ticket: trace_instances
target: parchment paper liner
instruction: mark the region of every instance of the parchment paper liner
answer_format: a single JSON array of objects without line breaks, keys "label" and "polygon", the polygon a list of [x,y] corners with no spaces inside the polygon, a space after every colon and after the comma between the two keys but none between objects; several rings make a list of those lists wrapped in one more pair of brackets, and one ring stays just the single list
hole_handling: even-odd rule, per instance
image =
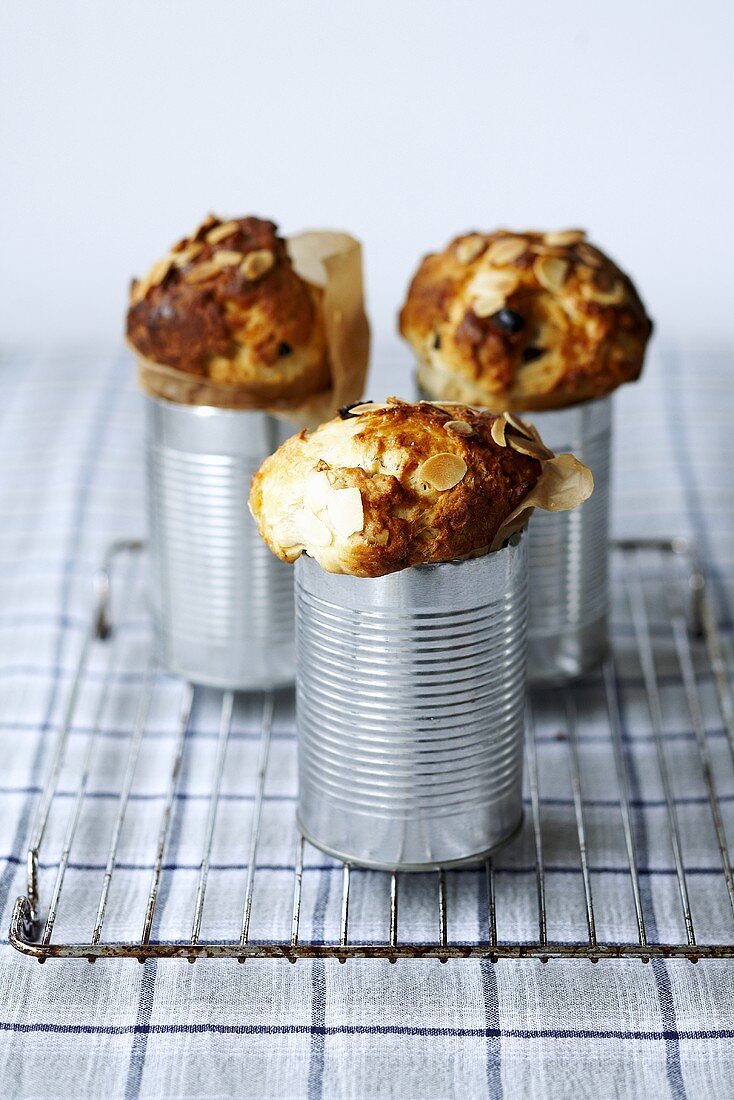
[{"label": "parchment paper liner", "polygon": [[296,427],[313,426],[331,417],[339,407],[353,403],[362,396],[369,355],[369,324],[365,313],[360,243],[348,234],[331,231],[308,231],[286,239],[287,246],[296,272],[307,281],[324,289],[323,302],[324,318],[332,383],[329,389],[310,396],[296,404],[285,400],[266,406],[250,392],[247,384],[222,383],[147,359],[133,347],[138,360],[138,382],[143,391],[153,396],[188,405],[201,405],[232,409],[260,409],[293,423]]},{"label": "parchment paper liner", "polygon": [[593,493],[594,483],[592,472],[572,454],[564,453],[542,462],[542,474],[533,489],[506,519],[498,531],[489,549],[493,551],[499,549],[510,536],[525,527],[535,507],[551,512],[571,510],[584,502]]}]

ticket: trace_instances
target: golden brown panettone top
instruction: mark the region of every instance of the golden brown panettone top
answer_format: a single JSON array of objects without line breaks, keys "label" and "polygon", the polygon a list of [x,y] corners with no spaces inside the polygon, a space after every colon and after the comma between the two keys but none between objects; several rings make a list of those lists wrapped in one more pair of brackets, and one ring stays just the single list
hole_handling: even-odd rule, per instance
[{"label": "golden brown panettone top", "polygon": [[133,347],[147,359],[223,383],[244,383],[265,405],[269,400],[297,399],[324,389],[331,383],[326,338],[321,308],[322,290],[303,280],[294,270],[284,240],[278,236],[276,224],[252,216],[223,222],[210,214],[192,235],[183,239],[141,279],[132,282],[126,334]]},{"label": "golden brown panettone top", "polygon": [[367,403],[342,410],[339,416],[310,433],[305,430],[289,439],[265,461],[251,483],[250,506],[266,544],[282,560],[293,563],[304,550],[329,572],[376,578],[418,564],[443,562],[488,550],[501,526],[538,482],[542,467],[539,458],[550,458],[534,431],[516,420],[521,432],[500,417],[462,405],[442,407],[426,402],[414,404],[390,398],[386,404]]},{"label": "golden brown panettone top", "polygon": [[632,281],[598,248],[588,243],[581,229],[544,233],[501,230],[486,234],[475,232],[456,238],[444,251],[426,256],[414,277],[399,319],[400,331],[419,355],[418,378],[428,397],[469,401],[495,409],[536,410],[561,407],[606,395],[622,383],[638,378],[652,326]]}]

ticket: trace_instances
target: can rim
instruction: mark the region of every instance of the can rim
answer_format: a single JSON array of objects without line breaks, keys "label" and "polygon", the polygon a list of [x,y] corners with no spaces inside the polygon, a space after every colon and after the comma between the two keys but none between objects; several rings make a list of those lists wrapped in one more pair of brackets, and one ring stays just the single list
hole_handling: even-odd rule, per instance
[{"label": "can rim", "polygon": [[237,409],[199,404],[192,404],[176,401],[156,395],[149,394],[145,391],[141,391],[146,400],[163,407],[189,411],[193,414],[202,417],[221,416],[244,417],[255,415],[273,415],[264,409]]},{"label": "can rim", "polygon": [[[527,522],[520,530],[513,532],[503,544],[495,550],[489,550],[485,553],[471,556],[456,558],[441,562],[422,563],[376,577],[360,577],[355,574],[330,574],[334,576],[341,575],[349,577],[354,580],[377,580],[414,571],[427,571],[466,565],[489,558],[520,545],[521,541],[527,530]],[[296,561],[305,559],[324,572],[329,573],[320,566],[319,562],[303,549]]]}]

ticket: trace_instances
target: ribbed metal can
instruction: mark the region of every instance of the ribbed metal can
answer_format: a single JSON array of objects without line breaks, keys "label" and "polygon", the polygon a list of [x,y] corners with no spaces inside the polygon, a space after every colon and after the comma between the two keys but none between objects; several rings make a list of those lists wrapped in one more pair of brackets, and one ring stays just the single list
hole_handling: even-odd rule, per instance
[{"label": "ribbed metal can", "polygon": [[376,580],[329,574],[304,554],[296,564],[297,712],[299,779],[298,822],[303,833],[315,846],[347,862],[380,869],[417,870],[475,862],[512,837],[520,824],[526,670],[527,560],[525,535],[516,535],[504,549],[480,558],[408,569]]},{"label": "ribbed metal can", "polygon": [[294,429],[265,412],[233,410],[177,404],[146,395],[147,421],[146,454],[154,620],[160,660],[171,671],[195,683],[236,690],[254,690],[294,683],[295,670],[293,568],[278,561],[263,543],[247,507],[250,479],[261,463]]},{"label": "ribbed metal can", "polygon": [[594,493],[580,508],[567,512],[550,513],[537,510],[530,521],[528,533],[530,580],[528,642],[528,672],[531,683],[558,682],[579,676],[595,667],[603,658],[607,649],[608,583],[608,556],[612,423],[612,397],[607,397],[560,410],[525,414],[537,427],[544,442],[556,453],[572,452],[590,468],[594,477]]}]

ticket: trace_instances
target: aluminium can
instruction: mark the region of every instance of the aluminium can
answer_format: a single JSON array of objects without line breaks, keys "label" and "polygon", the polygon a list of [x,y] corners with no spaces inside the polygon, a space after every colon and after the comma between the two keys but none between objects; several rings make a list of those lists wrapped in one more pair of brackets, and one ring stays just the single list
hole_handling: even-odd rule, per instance
[{"label": "aluminium can", "polygon": [[251,478],[262,462],[294,429],[265,412],[235,410],[178,404],[146,395],[147,424],[146,456],[154,622],[160,660],[166,668],[194,683],[234,690],[254,690],[293,684],[295,674],[293,568],[277,560],[262,541],[246,506]]},{"label": "aluminium can", "polygon": [[612,397],[605,397],[560,410],[523,414],[536,425],[544,442],[558,454],[570,451],[589,467],[594,477],[594,493],[577,509],[567,512],[552,513],[536,510],[528,525],[530,584],[528,636],[528,670],[531,683],[557,683],[584,675],[598,665],[607,652],[608,640],[610,484],[612,425]]},{"label": "aluminium can", "polygon": [[328,573],[305,554],[296,562],[297,714],[299,785],[298,822],[303,835],[318,848],[346,862],[373,868],[413,871],[476,862],[509,839],[520,826],[526,672],[527,559],[525,534],[515,535],[503,549],[480,558],[416,567],[373,580]]}]

